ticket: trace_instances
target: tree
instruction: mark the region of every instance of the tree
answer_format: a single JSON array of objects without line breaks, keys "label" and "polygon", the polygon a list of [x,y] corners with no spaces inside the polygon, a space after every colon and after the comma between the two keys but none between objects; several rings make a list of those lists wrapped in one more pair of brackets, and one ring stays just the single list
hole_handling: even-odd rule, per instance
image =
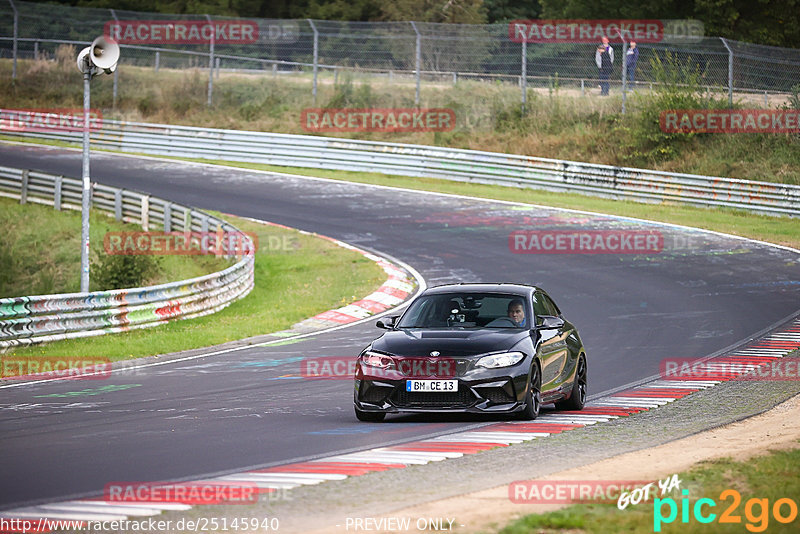
[{"label": "tree", "polygon": [[540,18],[541,6],[539,0],[484,0],[484,5],[487,11],[488,23],[501,23],[508,22],[512,20],[524,20]]},{"label": "tree", "polygon": [[618,3],[600,2],[588,0],[539,0],[542,7],[542,18],[549,19],[676,19],[691,18],[694,11],[692,2],[677,0],[640,0],[635,3]]},{"label": "tree", "polygon": [[361,21],[365,21],[374,20],[380,17],[381,11],[380,5],[373,0],[320,0],[316,1],[312,1],[306,14],[308,18],[326,20]]},{"label": "tree", "polygon": [[777,46],[800,47],[800,0],[695,0],[695,16],[704,22],[707,35],[716,35],[733,39]]},{"label": "tree", "polygon": [[398,0],[381,4],[382,19],[389,21],[412,21],[443,23],[481,24],[487,21],[486,9],[483,4],[483,0]]}]

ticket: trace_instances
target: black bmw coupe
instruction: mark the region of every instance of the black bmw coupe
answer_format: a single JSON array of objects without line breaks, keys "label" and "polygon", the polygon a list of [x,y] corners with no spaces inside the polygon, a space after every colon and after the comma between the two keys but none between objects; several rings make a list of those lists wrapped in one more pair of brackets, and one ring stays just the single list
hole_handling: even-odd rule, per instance
[{"label": "black bmw coupe", "polygon": [[416,298],[401,316],[391,316],[376,324],[387,331],[362,351],[356,362],[354,400],[356,417],[361,421],[378,422],[391,413],[467,412],[476,413],[514,413],[524,420],[537,418],[542,403],[555,403],[558,409],[581,410],[586,402],[587,362],[584,347],[576,328],[564,318],[554,301],[539,287],[516,284],[457,284],[429,288]]}]

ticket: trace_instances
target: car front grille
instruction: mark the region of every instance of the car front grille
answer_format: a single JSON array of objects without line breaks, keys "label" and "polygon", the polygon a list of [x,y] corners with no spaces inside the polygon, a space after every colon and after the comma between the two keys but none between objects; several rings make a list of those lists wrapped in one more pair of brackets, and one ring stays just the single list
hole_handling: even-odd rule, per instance
[{"label": "car front grille", "polygon": [[395,405],[399,407],[416,407],[423,408],[428,407],[432,408],[445,407],[467,407],[473,404],[476,399],[473,393],[467,387],[463,386],[456,392],[408,392],[403,389],[398,389],[392,397]]},{"label": "car front grille", "polygon": [[500,404],[514,402],[515,398],[502,387],[490,387],[488,388],[482,388],[478,389],[480,395],[493,403]]},{"label": "car front grille", "polygon": [[393,387],[383,386],[378,386],[373,384],[365,389],[362,388],[360,399],[363,402],[378,404],[382,404],[393,390]]}]

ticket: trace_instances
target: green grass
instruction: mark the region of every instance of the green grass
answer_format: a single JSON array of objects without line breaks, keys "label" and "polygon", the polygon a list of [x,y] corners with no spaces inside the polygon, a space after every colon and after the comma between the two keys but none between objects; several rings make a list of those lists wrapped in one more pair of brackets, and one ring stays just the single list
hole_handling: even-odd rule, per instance
[{"label": "green grass", "polygon": [[[348,134],[344,136],[376,140],[406,142],[526,154],[602,163],[647,166],[660,169],[800,184],[800,169],[797,165],[798,138],[785,135],[703,135],[671,140],[657,134],[654,147],[640,137],[647,111],[652,113],[654,102],[647,94],[634,95],[629,101],[630,114],[621,117],[618,100],[532,93],[527,116],[518,116],[518,90],[507,84],[461,82],[455,87],[433,85],[423,91],[423,107],[452,107],[461,121],[454,132],[439,133],[389,134]],[[205,107],[205,76],[199,71],[154,71],[124,65],[120,79],[121,94],[118,110],[104,116],[125,119],[227,128],[299,133],[299,112],[305,107],[313,107],[306,78],[276,79],[266,76],[223,75],[215,84],[215,106]],[[800,248],[796,219],[762,216],[732,209],[688,207],[676,204],[646,204],[597,198],[584,195],[357,172],[314,170],[232,162],[212,162],[247,168],[313,175],[335,179],[583,210],[697,227]],[[334,305],[307,306],[325,293],[336,303],[346,301],[340,295],[364,295],[340,277],[336,262],[316,266],[342,286],[318,292],[287,292],[284,300],[271,300],[272,313],[263,318],[261,306],[253,306],[255,328],[249,329],[250,316],[240,311],[251,297],[210,318],[169,324],[156,337],[145,331],[127,334],[124,350],[105,338],[86,343],[71,340],[58,346],[85,355],[143,355],[235,339],[279,329]],[[0,107],[80,107],[80,84],[69,53],[63,53],[58,62],[22,62],[18,84],[0,91]],[[349,107],[413,107],[413,86],[344,82],[336,86],[327,82],[320,85],[319,105],[334,104]],[[93,86],[93,103],[99,107],[110,108],[110,77],[99,77]],[[285,268],[301,272],[309,267],[301,255],[286,260]],[[303,276],[285,279],[286,272],[274,272],[272,283],[303,283]],[[376,267],[355,264],[353,277],[369,278]],[[224,332],[206,327],[233,313]],[[0,61],[0,90],[10,77],[1,75],[9,62]],[[194,324],[202,325],[192,330],[183,330]]]},{"label": "green grass", "polygon": [[[709,532],[737,533],[746,532],[797,532],[800,518],[783,525],[771,515],[774,502],[783,498],[791,499],[800,507],[800,449],[786,451],[776,451],[741,462],[726,459],[704,462],[686,473],[680,474],[681,488],[689,490],[689,520],[684,525],[681,518],[681,495],[677,490],[670,496],[677,502],[677,518],[670,524],[663,524],[661,533],[690,533],[705,534]],[[499,532],[503,534],[553,533],[567,531],[577,533],[654,532],[654,502],[650,501],[618,510],[616,504],[579,504],[548,513],[528,515],[509,524]],[[720,524],[719,518],[723,511],[734,504],[733,497],[719,498],[725,489],[733,489],[739,492],[742,500],[732,512],[742,520],[737,524]],[[710,498],[718,504],[715,508],[703,507],[703,514],[714,513],[718,516],[711,524],[697,522],[691,511],[699,498]],[[745,514],[749,499],[768,499],[769,513],[762,515],[760,507],[752,503],[750,518]],[[788,505],[782,505],[782,514],[787,517],[790,512]],[[670,509],[664,504],[663,512],[666,517]]]},{"label": "green grass", "polygon": [[[0,236],[0,298],[17,296],[80,292],[80,252],[81,218],[80,212],[71,210],[58,211],[48,206],[30,203],[21,206],[17,200],[0,197],[0,227],[4,228]],[[145,286],[200,276],[224,269],[229,265],[226,260],[212,256],[162,256],[150,258],[157,267],[153,273],[143,281]],[[90,260],[95,268],[100,257],[105,254],[102,247],[103,237],[107,232],[142,231],[140,226],[119,222],[104,214],[93,210],[90,219],[90,242],[92,249]],[[114,289],[97,284],[96,278],[90,278],[92,291]]]},{"label": "green grass", "polygon": [[171,322],[163,326],[85,339],[66,340],[45,345],[16,349],[11,355],[80,356],[107,358],[113,361],[208,346],[285,329],[304,319],[326,310],[344,305],[366,295],[378,287],[386,279],[383,270],[360,254],[342,248],[326,240],[289,229],[256,223],[228,215],[218,215],[242,230],[257,233],[259,240],[259,250],[255,257],[255,286],[249,295],[219,312],[205,317]]},{"label": "green grass", "polygon": [[[614,200],[573,193],[558,193],[532,189],[476,184],[429,178],[394,176],[377,173],[298,168],[240,162],[207,160],[195,158],[177,158],[165,157],[165,159],[227,165],[235,167],[313,176],[345,181],[478,197],[483,198],[534,204],[637,218],[701,228],[800,249],[800,234],[796,220],[788,217],[753,214],[742,210],[715,207],[711,208],[693,207],[675,203],[649,204],[625,200]],[[75,145],[54,141],[45,141],[40,144],[66,147]],[[1,134],[0,139],[13,139]]]},{"label": "green grass", "polygon": [[218,162],[196,159],[184,159],[188,161],[223,164],[237,167],[302,175],[308,175],[346,181],[404,188],[550,206],[644,219],[701,228],[764,241],[800,249],[800,235],[797,219],[753,214],[744,211],[724,208],[701,208],[669,203],[651,204],[620,200],[613,200],[572,193],[557,193],[531,189],[466,183],[439,179],[393,176],[375,173],[292,168],[239,162]]},{"label": "green grass", "polygon": [[[457,85],[427,82],[422,86],[420,107],[452,108],[457,116],[457,127],[451,132],[368,133],[334,133],[325,135],[380,141],[413,143],[482,150],[756,180],[800,184],[800,168],[797,164],[800,136],[785,134],[663,134],[658,127],[658,110],[727,105],[726,95],[640,91],[627,99],[627,114],[621,114],[621,97],[600,98],[590,91],[583,97],[577,89],[530,89],[526,115],[520,115],[520,92],[514,83],[495,83],[460,80]],[[302,109],[313,107],[414,107],[414,84],[408,79],[393,82],[357,75],[340,75],[337,85],[329,73],[321,74],[316,103],[311,94],[311,77],[306,74],[280,76],[224,73],[214,81],[214,105],[206,107],[207,73],[198,69],[154,71],[150,68],[122,64],[119,69],[119,94],[116,109],[112,110],[112,76],[98,76],[92,83],[92,105],[103,110],[105,118],[283,133],[305,133],[300,120]],[[76,51],[67,47],[56,53],[55,61],[19,60],[17,82],[10,81],[11,60],[0,60],[0,108],[80,108],[82,104],[82,83],[74,62]],[[739,107],[763,107],[763,103],[740,101]],[[771,107],[787,106],[788,99],[773,99]]]}]

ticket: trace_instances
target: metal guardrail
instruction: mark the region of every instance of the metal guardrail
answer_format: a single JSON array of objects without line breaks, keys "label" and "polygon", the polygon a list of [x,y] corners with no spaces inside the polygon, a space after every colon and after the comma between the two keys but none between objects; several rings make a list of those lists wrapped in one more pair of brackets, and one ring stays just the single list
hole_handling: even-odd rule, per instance
[{"label": "metal guardrail", "polygon": [[[187,319],[212,313],[247,295],[254,285],[254,257],[251,253],[224,270],[196,278],[147,287],[94,292],[5,298],[0,299],[0,349],[49,341],[90,336],[156,326],[174,319]],[[93,207],[124,221],[139,224],[146,230],[158,228],[168,232],[240,231],[225,221],[185,206],[145,194],[94,183],[91,197]],[[81,209],[82,184],[80,180],[20,169],[0,167],[0,196],[19,199],[21,203],[30,202],[51,205],[56,209]]]},{"label": "metal guardrail", "polygon": [[[254,39],[222,39],[218,42],[175,43],[164,34],[147,36],[148,43],[124,45],[123,65],[181,68],[209,68],[208,101],[212,103],[215,68],[262,69],[271,65],[275,74],[280,66],[313,71],[309,91],[316,101],[319,76],[349,71],[354,73],[379,72],[392,76],[399,72],[412,73],[415,79],[415,105],[424,105],[423,82],[441,83],[445,80],[494,78],[520,82],[520,104],[526,105],[528,82],[540,87],[552,76],[561,87],[578,87],[567,80],[585,80],[594,87],[599,73],[594,61],[594,47],[588,43],[562,42],[545,38],[535,43],[524,43],[509,34],[519,30],[502,21],[492,24],[459,24],[412,21],[376,21],[370,22],[325,20],[248,18],[246,22],[258,28]],[[790,96],[800,74],[800,50],[755,44],[704,35],[700,20],[664,20],[664,34],[655,42],[640,42],[635,79],[648,84],[658,80],[652,61],[666,60],[667,54],[699,72],[704,85],[734,93],[770,93]],[[64,4],[10,0],[0,1],[0,57],[12,57],[12,78],[19,58],[35,58],[54,53],[56,42],[92,41],[108,23],[126,21],[171,23],[177,20],[215,23],[230,18],[219,16],[158,13],[72,6]],[[610,78],[625,96],[629,87],[624,81],[626,72],[617,60]],[[626,47],[611,35],[617,58],[626,58]],[[410,89],[394,85],[394,93]]]},{"label": "metal guardrail", "polygon": [[[736,208],[758,213],[800,216],[800,186],[785,184],[655,171],[499,153],[418,145],[378,142],[314,136],[281,134],[104,120],[102,129],[91,134],[93,147],[119,151],[178,157],[211,159],[307,168],[373,172],[518,187],[536,188],[559,192],[577,192],[589,195],[654,203],[673,202],[694,205]],[[17,132],[19,136],[80,143],[81,132]]]}]

